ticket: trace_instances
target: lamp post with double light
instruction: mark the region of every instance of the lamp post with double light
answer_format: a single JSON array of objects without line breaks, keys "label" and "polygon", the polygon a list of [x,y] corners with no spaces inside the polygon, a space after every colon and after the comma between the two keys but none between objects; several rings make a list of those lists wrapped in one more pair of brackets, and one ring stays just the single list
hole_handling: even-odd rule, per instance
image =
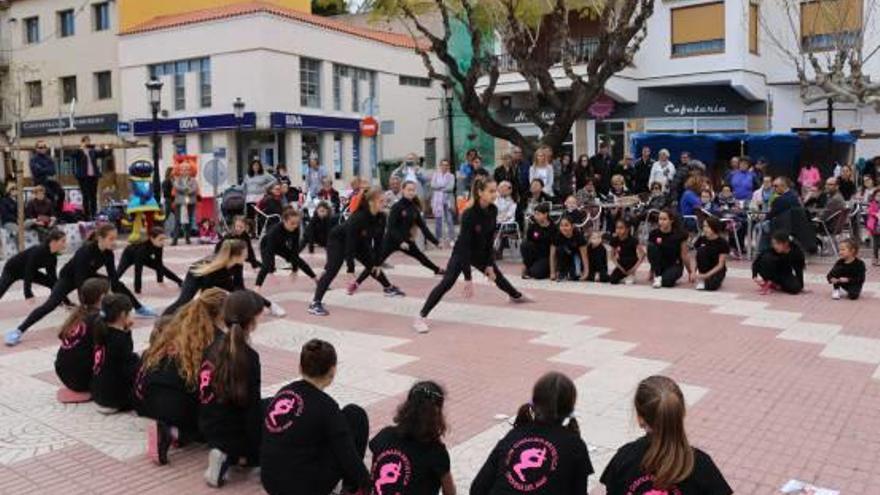
[{"label": "lamp post with double light", "polygon": [[161,100],[161,92],[163,84],[158,78],[153,77],[145,84],[152,115],[152,137],[153,185],[154,196],[161,209],[161,203],[162,199],[161,188],[159,156],[160,145],[158,115],[160,110]]},{"label": "lamp post with double light", "polygon": [[238,185],[243,182],[245,167],[246,166],[243,162],[243,156],[241,132],[245,108],[245,103],[241,97],[237,97],[233,103],[233,108],[237,126],[236,139],[236,151],[237,173]]}]

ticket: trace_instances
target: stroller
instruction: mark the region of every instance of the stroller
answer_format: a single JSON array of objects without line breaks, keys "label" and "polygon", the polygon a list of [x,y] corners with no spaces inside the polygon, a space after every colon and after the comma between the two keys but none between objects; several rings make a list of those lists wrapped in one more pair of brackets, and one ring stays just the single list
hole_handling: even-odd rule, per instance
[{"label": "stroller", "polygon": [[217,226],[217,234],[221,237],[232,230],[232,223],[235,216],[246,215],[246,199],[243,190],[240,186],[232,186],[221,194],[220,199],[220,211],[221,213],[219,222]]}]

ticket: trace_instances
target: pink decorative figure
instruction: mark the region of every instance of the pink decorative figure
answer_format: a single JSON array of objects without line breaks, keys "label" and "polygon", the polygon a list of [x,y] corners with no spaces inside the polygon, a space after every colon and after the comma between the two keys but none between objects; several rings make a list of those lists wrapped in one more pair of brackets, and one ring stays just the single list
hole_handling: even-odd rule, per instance
[{"label": "pink decorative figure", "polygon": [[278,400],[274,403],[272,411],[268,414],[268,418],[273,426],[278,426],[276,419],[276,417],[281,416],[287,414],[293,410],[295,404],[295,400],[290,398],[283,398]]},{"label": "pink decorative figure", "polygon": [[378,495],[383,495],[383,490],[382,488],[384,485],[397,483],[400,477],[401,471],[401,463],[388,463],[381,466],[379,470],[379,477],[374,486],[375,490]]},{"label": "pink decorative figure", "polygon": [[526,482],[525,475],[521,472],[526,469],[532,469],[540,467],[545,463],[547,450],[546,448],[531,448],[523,451],[520,455],[520,459],[518,463],[514,465],[513,469],[522,483]]}]

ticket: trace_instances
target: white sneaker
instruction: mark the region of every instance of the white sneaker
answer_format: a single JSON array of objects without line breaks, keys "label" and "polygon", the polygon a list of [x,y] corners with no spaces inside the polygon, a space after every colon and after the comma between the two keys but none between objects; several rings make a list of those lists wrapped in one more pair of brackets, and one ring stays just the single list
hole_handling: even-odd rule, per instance
[{"label": "white sneaker", "polygon": [[632,275],[625,278],[624,283],[626,285],[634,285],[635,283],[635,277],[636,276]]},{"label": "white sneaker", "polygon": [[429,332],[430,330],[428,323],[426,319],[422,317],[417,317],[413,324],[413,328],[417,333],[424,334]]},{"label": "white sneaker", "polygon": [[654,277],[652,285],[653,288],[657,289],[662,287],[662,277]]},{"label": "white sneaker", "polygon": [[272,316],[280,318],[286,316],[286,312],[279,304],[272,302],[270,308],[270,313]]},{"label": "white sneaker", "polygon": [[841,290],[837,288],[835,288],[834,290],[833,288],[832,294],[831,296],[833,300],[840,300],[841,298]]},{"label": "white sneaker", "polygon": [[696,283],[695,289],[698,290],[705,290],[705,283],[704,281],[700,281]]}]

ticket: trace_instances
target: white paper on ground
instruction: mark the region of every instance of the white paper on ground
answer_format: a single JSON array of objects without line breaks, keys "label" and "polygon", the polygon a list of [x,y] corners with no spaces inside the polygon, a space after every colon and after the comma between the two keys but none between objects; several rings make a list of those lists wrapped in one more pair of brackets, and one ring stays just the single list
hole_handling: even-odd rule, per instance
[{"label": "white paper on ground", "polygon": [[781,493],[796,495],[840,495],[839,491],[826,488],[821,488],[802,481],[791,479],[780,489]]}]

